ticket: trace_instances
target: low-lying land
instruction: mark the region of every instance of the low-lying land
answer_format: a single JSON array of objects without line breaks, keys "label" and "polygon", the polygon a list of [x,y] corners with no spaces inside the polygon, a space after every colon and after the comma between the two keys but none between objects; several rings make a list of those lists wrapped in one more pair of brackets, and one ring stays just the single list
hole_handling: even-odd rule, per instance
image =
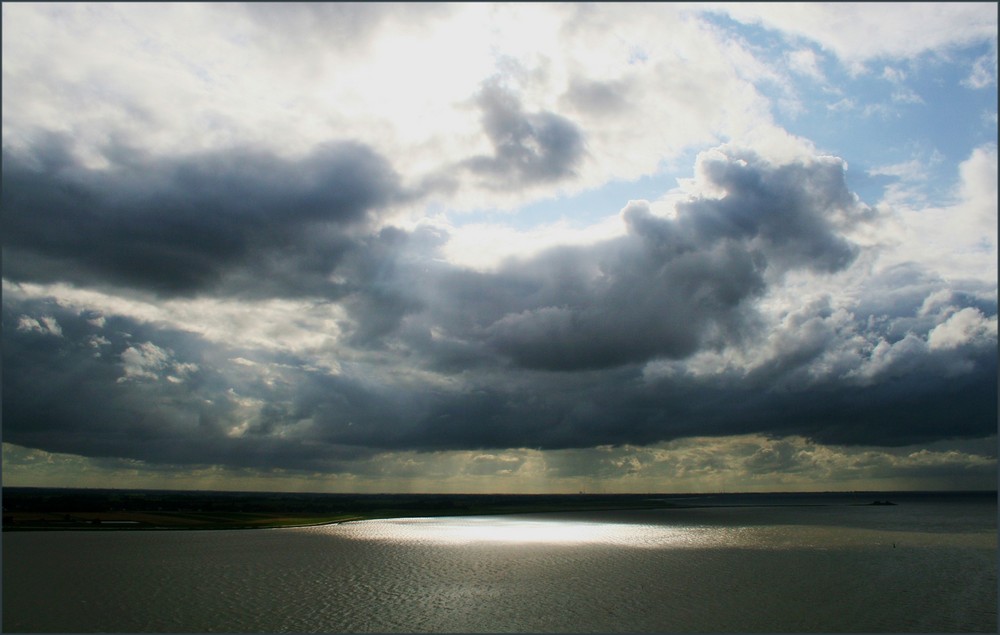
[{"label": "low-lying land", "polygon": [[699,507],[771,507],[844,505],[878,507],[934,498],[958,500],[963,497],[996,500],[996,492],[850,492],[668,494],[343,494],[49,488],[3,487],[3,531],[79,529],[107,530],[138,529],[234,529],[300,526],[369,519],[438,516],[671,509]]},{"label": "low-lying land", "polygon": [[3,530],[228,529],[300,526],[367,519],[399,517],[500,514],[565,511],[585,511],[635,509],[674,506],[662,498],[645,495],[511,495],[325,494],[161,491],[149,490],[104,490],[25,488],[3,488]]}]

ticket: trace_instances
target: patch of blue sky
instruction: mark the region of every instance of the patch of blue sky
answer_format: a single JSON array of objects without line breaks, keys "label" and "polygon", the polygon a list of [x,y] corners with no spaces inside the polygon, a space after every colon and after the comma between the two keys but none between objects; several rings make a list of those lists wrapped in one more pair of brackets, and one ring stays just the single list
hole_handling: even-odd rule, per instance
[{"label": "patch of blue sky", "polygon": [[[912,165],[911,177],[926,198],[943,202],[952,194],[960,163],[969,157],[974,148],[996,141],[997,83],[976,89],[967,84],[979,58],[994,55],[995,43],[983,43],[942,52],[926,53],[913,60],[867,60],[867,72],[856,74],[850,67],[814,43],[801,38],[784,35],[761,26],[741,23],[721,14],[707,14],[703,17],[732,37],[742,41],[760,62],[778,71],[773,80],[764,79],[754,82],[758,91],[771,101],[774,120],[788,131],[813,142],[819,150],[844,158],[848,163],[847,183],[865,202],[873,203],[882,198],[886,187],[902,178],[884,173],[889,166]],[[820,76],[813,76],[790,65],[791,55],[805,50],[812,51]]]},{"label": "patch of blue sky", "polygon": [[[868,60],[865,73],[853,73],[851,68],[813,42],[733,20],[722,14],[703,14],[704,18],[749,48],[758,60],[777,72],[772,79],[757,77],[754,84],[759,92],[771,101],[774,121],[793,134],[812,141],[820,151],[844,158],[848,162],[847,184],[869,205],[880,201],[891,184],[909,178],[908,188],[935,202],[946,203],[953,194],[959,166],[979,146],[996,142],[997,83],[977,89],[967,84],[977,59],[992,54],[994,44],[984,43],[940,53],[928,53],[911,60]],[[705,148],[691,148],[653,173],[632,181],[616,181],[579,193],[536,201],[514,210],[486,209],[448,216],[456,226],[494,222],[521,230],[562,221],[577,229],[615,215],[631,200],[655,200],[677,185],[677,178],[691,178],[696,155]],[[791,55],[807,50],[813,52],[817,77],[791,67]]]},{"label": "patch of blue sky", "polygon": [[535,201],[519,207],[515,210],[485,209],[467,213],[449,215],[449,221],[456,226],[495,222],[519,230],[526,230],[537,226],[565,222],[570,228],[582,228],[592,225],[617,214],[632,200],[643,200],[654,201],[678,186],[677,178],[689,178],[693,176],[694,164],[697,154],[706,148],[691,148],[656,172],[631,181],[621,180],[612,181],[601,186],[569,195]]},{"label": "patch of blue sky", "polygon": [[776,112],[777,121],[791,132],[807,137],[819,147],[849,161],[848,182],[868,203],[880,197],[884,187],[894,180],[870,173],[884,170],[889,166],[912,163],[916,170],[908,176],[919,183],[924,194],[932,199],[943,199],[950,196],[960,163],[969,157],[973,149],[996,140],[996,125],[985,113],[996,112],[996,86],[977,89],[964,85],[979,51],[971,50],[948,61],[936,60],[928,64],[872,64],[872,72],[851,78],[843,69],[829,73],[826,79],[840,89],[841,97],[831,100],[831,95],[800,90],[804,109],[795,117],[785,117]]}]

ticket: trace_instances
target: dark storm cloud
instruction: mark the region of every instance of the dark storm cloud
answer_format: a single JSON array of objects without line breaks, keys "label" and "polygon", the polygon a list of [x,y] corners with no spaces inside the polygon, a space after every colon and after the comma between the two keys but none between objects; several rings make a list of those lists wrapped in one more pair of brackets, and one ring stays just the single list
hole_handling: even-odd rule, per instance
[{"label": "dark storm cloud", "polygon": [[[378,370],[397,369],[404,358],[397,355],[363,372],[366,381],[348,369],[336,375],[313,367],[312,360],[209,342],[194,334],[142,324],[126,318],[70,309],[51,301],[25,301],[4,299],[3,321],[5,441],[29,447],[96,457],[121,457],[165,464],[333,470],[382,450],[500,449],[514,447],[552,449],[652,443],[686,437],[757,433],[803,436],[824,443],[900,446],[951,438],[980,438],[995,433],[997,395],[995,342],[970,343],[947,350],[911,351],[903,373],[889,368],[877,381],[861,382],[838,373],[807,382],[793,364],[777,364],[753,380],[735,371],[701,376],[683,372],[648,378],[638,365],[570,373],[529,370],[509,372],[499,366],[469,365],[446,384],[394,380]],[[941,373],[958,359],[964,362],[958,374]],[[863,315],[852,318],[861,333],[869,320]],[[432,354],[435,349],[412,349],[414,355]]]},{"label": "dark storm cloud", "polygon": [[597,445],[646,444],[688,437],[762,433],[776,436],[799,435],[827,444],[900,446],[943,439],[981,438],[995,433],[997,412],[996,361],[995,345],[961,351],[967,369],[959,375],[943,376],[941,367],[950,363],[943,354],[927,355],[903,375],[891,375],[863,386],[844,377],[829,377],[819,382],[777,382],[742,382],[740,376],[704,377],[685,375],[646,380],[634,368],[581,374],[555,374],[526,371],[515,380],[511,375],[438,401],[409,442],[415,447],[481,448],[532,447],[547,449],[592,447]]},{"label": "dark storm cloud", "polygon": [[[157,463],[336,471],[351,461],[385,450],[580,448],[738,434],[798,435],[826,443],[900,446],[951,438],[981,438],[995,433],[997,411],[995,289],[945,281],[911,264],[868,279],[849,311],[828,299],[793,307],[782,323],[765,331],[757,300],[791,270],[822,276],[849,266],[857,251],[840,230],[870,214],[845,190],[842,164],[824,161],[776,166],[750,154],[714,155],[700,162],[707,185],[717,192],[680,203],[673,217],[657,216],[642,202],[624,209],[625,236],[591,245],[555,248],[484,273],[462,269],[438,257],[448,236],[434,228],[370,230],[371,210],[401,190],[383,160],[358,146],[335,146],[292,164],[259,154],[237,167],[219,155],[181,161],[149,161],[104,172],[83,169],[57,144],[32,156],[12,155],[4,167],[5,240],[14,244],[13,279],[60,279],[97,284],[106,279],[147,289],[233,289],[236,279],[265,296],[282,284],[299,285],[304,272],[336,272],[343,335],[328,360],[265,352],[115,315],[76,310],[68,304],[10,293],[3,304],[4,439],[23,446],[95,457],[121,457]],[[704,351],[742,352],[749,364],[699,372],[688,364]],[[278,281],[253,280],[256,271],[273,273]],[[340,371],[323,370],[322,361],[342,361]],[[782,456],[761,457],[759,463],[781,465]],[[58,260],[72,266],[71,274],[51,268]]]},{"label": "dark storm cloud", "polygon": [[[641,445],[693,436],[719,436],[737,434],[801,435],[827,444],[900,446],[943,439],[980,438],[995,433],[997,409],[995,344],[972,346],[960,351],[924,353],[902,373],[890,372],[873,382],[860,382],[836,374],[817,381],[796,374],[790,364],[773,370],[770,376],[747,381],[738,373],[704,376],[681,374],[649,380],[634,365],[612,370],[566,373],[523,371],[518,373],[473,375],[461,390],[425,395],[409,415],[416,420],[391,442],[396,448],[449,449],[522,447],[552,449],[627,444]],[[961,357],[966,370],[947,376],[941,370],[953,365],[954,357]]]},{"label": "dark storm cloud", "polygon": [[420,248],[420,236],[389,227],[359,241],[359,249],[354,250],[345,261],[342,272],[350,278],[350,294],[344,298],[343,305],[354,318],[353,324],[347,327],[351,333],[350,339],[353,344],[364,347],[380,347],[383,337],[396,331],[405,316],[423,308],[423,302],[414,292],[406,277],[420,272],[409,272],[405,254],[414,248],[414,242]]},{"label": "dark storm cloud", "polygon": [[[115,317],[106,318],[97,326],[90,316],[77,314],[50,301],[18,302],[5,298],[3,309],[4,391],[4,441],[55,451],[80,453],[89,456],[134,456],[155,447],[160,453],[184,438],[183,427],[199,428],[197,412],[185,406],[196,403],[205,379],[205,369],[188,375],[184,384],[158,383],[162,391],[148,391],[147,381],[131,382],[126,379],[122,354],[134,345],[140,350],[151,334],[148,329],[137,329],[137,324]],[[60,325],[62,336],[17,328],[24,315],[45,315]],[[166,353],[165,340],[177,345],[176,333],[162,332],[156,337]],[[182,351],[179,358],[186,364],[198,360]],[[166,362],[166,354],[162,360],[150,359],[148,370],[152,376],[157,361]],[[197,455],[201,446],[190,448]]]},{"label": "dark storm cloud", "polygon": [[[708,182],[723,193],[682,202],[673,218],[655,217],[643,203],[633,204],[623,212],[628,235],[592,246],[555,248],[523,261],[510,261],[495,272],[473,272],[428,259],[395,270],[405,283],[397,286],[423,298],[422,305],[403,315],[396,332],[384,331],[381,336],[415,355],[408,360],[442,372],[475,372],[461,391],[429,395],[409,415],[420,422],[395,439],[405,447],[584,447],[608,443],[648,443],[687,436],[751,433],[798,434],[832,443],[893,445],[990,434],[996,422],[995,336],[947,349],[929,345],[932,331],[956,311],[974,310],[984,319],[996,316],[996,302],[987,288],[962,288],[908,264],[871,278],[849,314],[825,300],[796,308],[779,329],[765,331],[755,301],[787,272],[798,269],[822,275],[846,268],[859,252],[840,230],[872,216],[845,187],[842,163],[831,161],[774,166],[750,154],[703,161]],[[689,375],[682,361],[700,350],[740,348],[763,360],[745,370]],[[665,358],[677,360],[678,373],[646,381],[636,365]],[[509,373],[498,360],[514,363]]]},{"label": "dark storm cloud", "polygon": [[828,273],[844,269],[859,252],[841,233],[836,224],[855,222],[867,213],[847,191],[841,162],[829,161],[775,166],[750,153],[704,160],[703,169],[708,183],[724,193],[720,196],[696,198],[677,205],[675,218],[654,216],[645,202],[633,202],[622,212],[628,235],[591,246],[554,248],[532,258],[507,263],[496,273],[439,270],[429,274],[434,280],[434,301],[429,303],[432,323],[445,329],[458,340],[483,344],[499,355],[525,368],[567,371],[610,367],[663,357],[682,359],[705,347],[720,347],[738,342],[754,329],[758,316],[753,302],[786,272],[795,269]]},{"label": "dark storm cloud", "polygon": [[858,250],[838,232],[833,220],[842,219],[848,222],[868,216],[870,211],[861,206],[847,187],[843,162],[836,160],[818,160],[806,164],[798,162],[772,167],[750,153],[738,153],[731,156],[708,159],[700,164],[704,176],[712,185],[726,191],[722,198],[703,198],[678,204],[679,223],[686,234],[702,240],[734,239],[744,241],[754,250],[766,257],[770,266],[780,271],[790,268],[802,268],[830,272],[843,269],[854,259]]},{"label": "dark storm cloud", "polygon": [[122,148],[109,150],[113,165],[107,169],[88,169],[71,157],[66,140],[50,135],[48,142],[23,152],[3,149],[4,276],[12,281],[67,281],[83,285],[119,285],[169,294],[187,294],[207,290],[279,294],[313,292],[336,293],[326,278],[353,244],[353,235],[369,221],[372,211],[404,196],[396,174],[385,160],[364,145],[347,142],[324,145],[300,160],[287,160],[253,149],[222,151],[176,158],[155,158]]},{"label": "dark storm cloud", "polygon": [[739,333],[744,301],[763,290],[763,281],[751,254],[730,243],[719,243],[702,249],[664,257],[644,234],[617,244],[593,273],[594,250],[581,250],[574,254],[551,253],[533,263],[542,274],[555,274],[543,282],[531,307],[501,316],[484,331],[491,346],[499,353],[526,367],[559,370],[607,367],[664,356],[682,359],[699,349],[710,332],[723,329],[728,333]]},{"label": "dark storm cloud", "polygon": [[[306,361],[220,346],[191,333],[154,327],[123,317],[69,309],[50,300],[5,301],[3,308],[4,394],[4,441],[24,446],[93,457],[117,457],[167,464],[336,470],[339,462],[367,457],[376,443],[364,447],[325,442],[315,430],[296,428],[304,418],[337,412],[324,421],[334,431],[350,422],[350,416],[388,421],[380,394],[365,389],[354,381],[329,377],[308,368]],[[61,335],[31,329],[29,316],[39,316],[60,327]],[[258,358],[257,363],[241,358],[240,354]],[[257,368],[268,369],[270,376],[257,372]]]},{"label": "dark storm cloud", "polygon": [[482,111],[482,125],[494,148],[494,155],[473,157],[464,163],[474,173],[487,177],[485,186],[495,189],[555,181],[571,176],[585,154],[585,145],[582,131],[573,122],[555,113],[544,111],[531,113],[525,112],[517,95],[497,81],[490,81],[482,89],[476,102]]}]

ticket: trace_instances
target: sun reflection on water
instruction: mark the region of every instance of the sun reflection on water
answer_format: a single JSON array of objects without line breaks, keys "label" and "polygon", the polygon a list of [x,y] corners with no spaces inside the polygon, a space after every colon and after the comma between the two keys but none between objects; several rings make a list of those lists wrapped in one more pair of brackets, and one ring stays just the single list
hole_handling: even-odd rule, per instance
[{"label": "sun reflection on water", "polygon": [[703,528],[556,519],[531,519],[508,517],[408,518],[351,523],[352,527],[340,526],[349,534],[361,539],[432,544],[461,544],[484,543],[571,545],[596,544],[642,547],[673,546],[694,546],[703,542],[706,536]]},{"label": "sun reflection on water", "polygon": [[430,524],[412,523],[407,525],[407,529],[423,538],[428,538],[436,542],[453,543],[484,542],[527,543],[560,543],[571,544],[613,542],[616,526],[592,522],[544,521],[513,519],[476,518],[459,521],[449,521]]},{"label": "sun reflection on water", "polygon": [[765,525],[678,523],[660,521],[644,522],[579,518],[508,515],[385,519],[349,522],[340,524],[300,528],[292,531],[327,534],[351,540],[420,545],[469,545],[473,544],[514,545],[598,545],[638,548],[672,548],[826,549],[836,547],[890,547],[894,544],[911,546],[954,545],[996,548],[996,533],[948,534],[820,525]]}]

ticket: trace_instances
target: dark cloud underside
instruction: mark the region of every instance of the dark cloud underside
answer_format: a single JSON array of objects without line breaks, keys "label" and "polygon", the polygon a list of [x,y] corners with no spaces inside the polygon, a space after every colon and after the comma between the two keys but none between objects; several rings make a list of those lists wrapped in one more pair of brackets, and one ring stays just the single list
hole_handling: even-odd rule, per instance
[{"label": "dark cloud underside", "polygon": [[[108,169],[86,169],[57,137],[29,152],[3,151],[4,275],[16,292],[3,303],[5,441],[51,451],[179,464],[330,470],[382,450],[577,448],[749,433],[799,435],[826,443],[897,445],[995,434],[996,390],[995,295],[974,285],[964,289],[912,265],[871,278],[849,314],[822,300],[794,308],[781,325],[768,325],[758,303],[792,272],[825,277],[850,267],[860,251],[843,232],[872,215],[846,188],[843,163],[827,159],[776,165],[748,152],[707,154],[699,164],[707,194],[681,202],[672,217],[656,216],[645,202],[632,202],[622,213],[626,234],[590,245],[553,248],[481,273],[450,264],[439,256],[448,234],[425,226],[410,231],[379,224],[381,212],[410,197],[387,159],[354,142],[328,145],[296,161],[247,150],[157,160],[118,148]],[[102,316],[52,299],[26,299],[16,283],[57,281],[127,293],[153,292],[166,296],[214,294],[253,311],[262,300],[296,295],[337,326],[322,353],[292,354],[254,349],[235,331],[227,342],[110,313]],[[468,168],[505,180],[558,178],[573,166],[582,142],[571,124],[554,117],[525,114],[509,95],[484,93],[485,123],[498,154]],[[687,366],[700,355],[736,352],[755,358],[746,366],[700,373]]]},{"label": "dark cloud underside", "polygon": [[645,203],[633,203],[622,213],[628,235],[591,246],[554,248],[530,259],[508,264],[494,275],[436,268],[424,279],[413,279],[407,289],[434,289],[434,300],[427,303],[433,325],[446,329],[456,340],[481,344],[524,368],[572,371],[638,363],[662,357],[682,359],[705,347],[718,347],[738,342],[757,323],[756,300],[787,271],[797,269],[828,273],[843,269],[851,263],[859,250],[842,236],[830,218],[851,222],[867,213],[848,192],[839,161],[775,167],[753,155],[717,158],[704,164],[710,183],[724,192],[720,198],[700,198],[678,205],[676,218],[655,217]]},{"label": "dark cloud underside", "polygon": [[170,295],[212,291],[245,291],[250,281],[278,275],[283,283],[266,288],[270,294],[324,291],[325,279],[353,244],[353,231],[365,224],[379,207],[403,197],[396,174],[384,159],[360,143],[340,143],[323,146],[302,159],[289,161],[255,150],[219,152],[171,159],[157,159],[119,148],[109,153],[116,162],[108,169],[87,169],[70,156],[65,140],[52,136],[48,144],[28,152],[3,151],[4,276],[13,281],[67,281],[83,285],[119,285]]},{"label": "dark cloud underside", "polygon": [[492,189],[504,189],[514,186],[523,186],[560,180],[573,175],[585,152],[583,132],[570,120],[555,113],[544,111],[531,113],[525,112],[517,95],[496,81],[486,83],[479,95],[478,104],[482,111],[482,122],[484,130],[494,148],[494,156],[476,156],[464,162],[473,173],[486,177],[485,184]]},{"label": "dark cloud underside", "polygon": [[[995,348],[974,347],[949,352],[968,366],[958,376],[941,376],[942,355],[922,355],[910,360],[906,374],[866,385],[836,377],[809,383],[794,379],[794,365],[782,365],[748,384],[735,374],[702,378],[686,375],[647,379],[636,366],[579,372],[481,370],[446,388],[405,382],[363,380],[348,373],[332,375],[297,357],[280,357],[208,342],[192,334],[109,317],[97,325],[92,316],[45,302],[5,303],[3,314],[5,441],[30,447],[102,457],[124,457],[163,463],[334,470],[345,460],[367,457],[380,450],[426,450],[524,447],[550,449],[653,443],[692,436],[718,436],[756,432],[777,436],[796,434],[824,443],[898,446],[941,439],[985,437],[995,432],[997,394]],[[61,335],[27,327],[29,314],[58,323]],[[233,362],[239,355],[254,359],[254,366]]]}]

